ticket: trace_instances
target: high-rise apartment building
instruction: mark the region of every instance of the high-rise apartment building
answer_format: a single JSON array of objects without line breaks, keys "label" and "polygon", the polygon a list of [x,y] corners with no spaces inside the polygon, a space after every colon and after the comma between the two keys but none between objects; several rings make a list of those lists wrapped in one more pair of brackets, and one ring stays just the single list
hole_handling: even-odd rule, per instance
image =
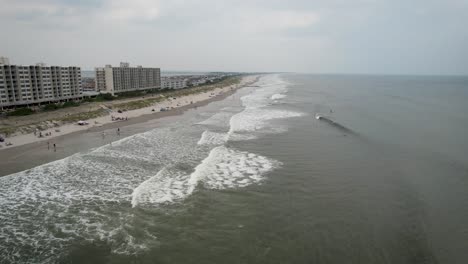
[{"label": "high-rise apartment building", "polygon": [[161,89],[160,68],[144,68],[140,66],[136,67],[130,67],[128,62],[122,62],[119,67],[113,67],[109,64],[102,68],[96,68],[96,88],[98,92],[114,94],[122,92],[153,89]]},{"label": "high-rise apartment building", "polygon": [[82,98],[81,77],[81,72],[80,67],[70,66],[71,67],[47,66],[42,63],[32,66],[10,65],[7,57],[0,60],[0,108],[42,103],[62,101],[71,99]]}]

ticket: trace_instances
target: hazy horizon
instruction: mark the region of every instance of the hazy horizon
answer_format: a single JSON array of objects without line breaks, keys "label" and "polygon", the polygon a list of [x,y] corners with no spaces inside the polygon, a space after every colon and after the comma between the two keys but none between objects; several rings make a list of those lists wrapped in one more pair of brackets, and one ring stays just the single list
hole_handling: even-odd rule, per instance
[{"label": "hazy horizon", "polygon": [[0,20],[5,26],[0,29],[0,35],[7,36],[0,47],[0,56],[8,57],[12,64],[32,64],[43,62],[49,65],[76,65],[87,71],[108,64],[117,65],[121,61],[128,61],[132,65],[159,67],[164,71],[190,71],[199,72],[222,71],[245,72],[281,72],[345,74],[434,75],[468,75],[468,30],[463,28],[468,22],[468,0],[449,0],[419,1],[359,0],[351,2],[342,0],[322,1],[293,0],[286,3],[277,0],[227,1],[202,0],[198,1],[158,1],[142,0],[130,1],[116,0],[82,1],[60,0],[1,0]]}]

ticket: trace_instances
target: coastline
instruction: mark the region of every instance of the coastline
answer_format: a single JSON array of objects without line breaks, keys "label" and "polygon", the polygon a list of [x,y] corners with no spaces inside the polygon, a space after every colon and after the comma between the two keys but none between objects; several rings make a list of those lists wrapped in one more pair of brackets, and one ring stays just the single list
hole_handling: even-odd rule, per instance
[{"label": "coastline", "polygon": [[[240,83],[219,88],[219,87],[209,91],[174,98],[167,98],[162,101],[154,103],[149,106],[127,111],[120,113],[109,109],[109,114],[94,118],[82,120],[90,124],[79,126],[76,122],[64,124],[58,127],[50,128],[40,131],[42,134],[51,133],[50,136],[39,137],[33,133],[14,135],[5,139],[5,143],[0,144],[0,152],[6,149],[14,148],[19,146],[42,141],[49,141],[53,144],[54,139],[61,136],[76,132],[103,126],[113,123],[120,124],[115,127],[133,124],[132,119],[145,115],[156,115],[160,113],[165,113],[174,111],[183,107],[193,105],[199,102],[211,99],[222,95],[233,90],[250,85],[256,78],[256,76],[243,76]],[[111,116],[118,118],[124,119],[128,118],[128,120],[118,121],[112,120]],[[161,111],[162,108],[171,109],[166,111]],[[11,145],[6,145],[6,142],[13,144]]]},{"label": "coastline", "polygon": [[[87,126],[81,126],[74,124],[68,124],[60,127],[62,133],[55,133],[49,137],[38,138],[32,134],[15,136],[6,140],[18,143],[11,146],[0,148],[0,177],[29,169],[43,164],[64,158],[72,155],[83,150],[83,148],[77,149],[76,144],[82,143],[84,135],[98,137],[106,130],[121,128],[154,120],[180,115],[191,109],[207,105],[212,102],[222,100],[235,93],[238,89],[249,86],[257,80],[258,76],[244,76],[239,84],[214,89],[208,92],[184,96],[170,101],[166,100],[151,106],[125,112],[118,116],[129,116],[128,120],[122,121],[112,121],[111,116],[114,113],[98,118],[87,120],[90,124]],[[175,104],[174,108],[168,111],[159,111],[160,107],[164,105],[170,106]],[[112,139],[105,144],[121,139],[120,137],[108,137]],[[54,142],[57,144],[57,152],[52,150]],[[132,134],[123,133],[124,138]],[[151,110],[155,108],[158,107],[158,111],[153,112]],[[50,142],[50,151],[47,147],[47,142]],[[97,146],[92,146],[84,149],[90,149]],[[99,120],[97,125],[93,122]]]}]

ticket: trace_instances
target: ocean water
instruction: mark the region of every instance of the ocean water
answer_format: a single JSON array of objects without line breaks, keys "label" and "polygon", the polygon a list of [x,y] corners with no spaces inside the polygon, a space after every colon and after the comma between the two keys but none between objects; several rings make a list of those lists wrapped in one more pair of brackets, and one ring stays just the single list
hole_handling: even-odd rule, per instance
[{"label": "ocean water", "polygon": [[[460,77],[290,75],[265,75],[256,83],[223,100],[169,119],[163,126],[146,125],[146,131],[37,167],[0,178],[0,263],[465,263],[468,259],[468,142],[468,78]],[[316,120],[317,113],[327,119]]]}]

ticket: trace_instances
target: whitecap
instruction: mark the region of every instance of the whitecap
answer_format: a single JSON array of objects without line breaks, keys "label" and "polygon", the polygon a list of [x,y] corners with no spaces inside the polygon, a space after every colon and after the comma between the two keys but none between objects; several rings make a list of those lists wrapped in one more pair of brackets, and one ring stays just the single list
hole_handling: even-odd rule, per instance
[{"label": "whitecap", "polygon": [[271,96],[272,101],[273,100],[277,100],[282,99],[286,97],[286,95],[282,94],[275,94]]},{"label": "whitecap", "polygon": [[210,144],[213,145],[218,145],[222,144],[226,142],[228,138],[228,134],[226,133],[219,133],[206,130],[206,131],[203,132],[201,137],[197,144],[200,145],[206,145]]},{"label": "whitecap", "polygon": [[165,168],[161,170],[154,176],[143,182],[136,188],[134,190],[132,194],[132,199],[131,203],[133,207],[144,205],[152,205],[157,204],[170,203],[182,200],[192,193],[196,185],[197,181],[190,181],[188,174],[177,170],[172,170]]},{"label": "whitecap", "polygon": [[262,181],[266,173],[279,166],[279,162],[260,155],[247,152],[230,149],[224,146],[218,146],[212,150],[207,158],[203,160],[201,164],[196,167],[192,177],[192,178],[200,180],[206,188],[215,189],[222,189],[244,187]]},{"label": "whitecap", "polygon": [[[302,113],[293,111],[272,109],[247,109],[233,116],[230,121],[230,133],[241,132],[252,132],[261,130],[272,125],[268,121],[275,119],[281,119],[295,117],[299,117],[305,115]],[[270,131],[276,131],[271,129],[270,129]]]}]

